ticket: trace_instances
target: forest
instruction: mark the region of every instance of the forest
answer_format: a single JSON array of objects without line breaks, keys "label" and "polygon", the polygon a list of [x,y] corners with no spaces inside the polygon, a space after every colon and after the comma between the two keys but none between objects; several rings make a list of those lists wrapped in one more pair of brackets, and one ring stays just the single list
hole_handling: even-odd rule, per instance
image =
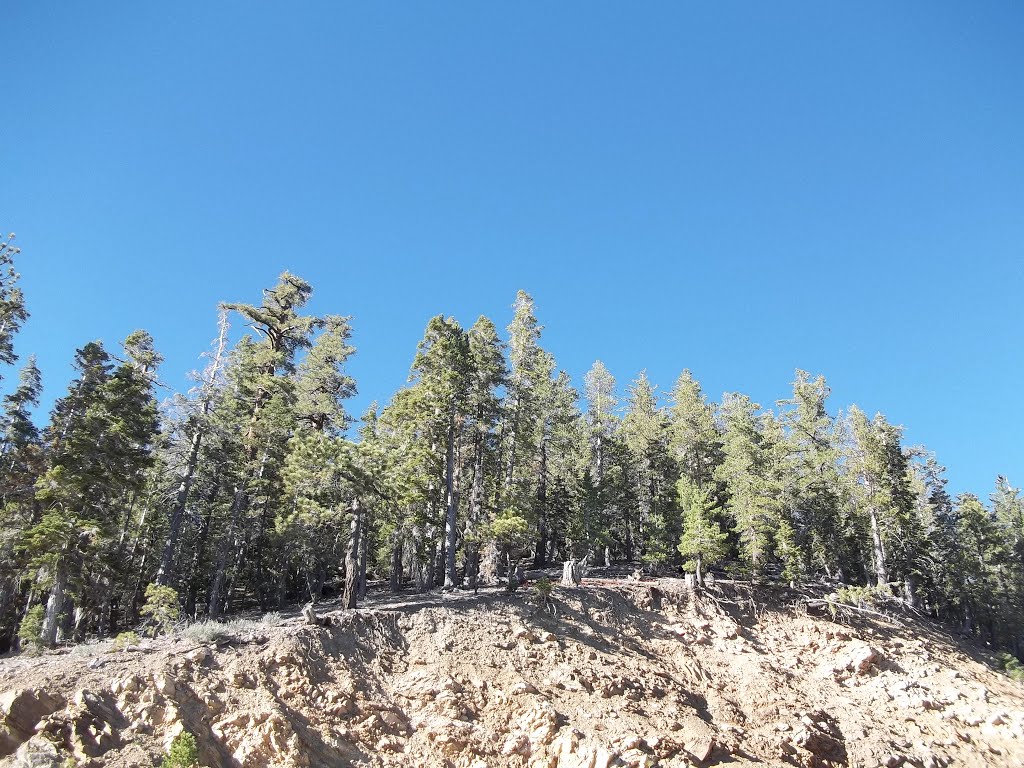
[{"label": "forest", "polygon": [[[468,329],[443,314],[432,318],[413,349],[408,382],[386,403],[355,417],[344,405],[357,389],[345,366],[355,352],[349,316],[304,314],[313,287],[287,271],[254,303],[224,302],[211,329],[212,343],[190,391],[158,399],[159,354],[149,333],[137,329],[114,350],[92,340],[73,352],[74,379],[42,425],[34,417],[43,384],[33,356],[19,354],[16,335],[29,316],[16,268],[20,253],[11,236],[0,242],[0,384],[7,392],[0,407],[0,652],[27,641],[53,647],[139,628],[150,596],[161,594],[184,619],[208,618],[340,595],[345,606],[355,607],[372,581],[387,590],[467,589],[509,581],[517,567],[541,568],[584,557],[591,566],[626,561],[703,578],[709,570],[757,582],[828,582],[874,588],[991,646],[1024,653],[1024,499],[1003,475],[986,495],[948,495],[944,467],[925,447],[904,445],[901,428],[855,407],[832,410],[825,377],[796,370],[790,397],[768,409],[737,392],[711,403],[690,371],[683,369],[665,401],[643,371],[623,390],[601,362],[594,362],[579,392],[545,347],[532,297],[520,290],[505,329],[483,315]],[[230,327],[246,331],[232,344]]]}]

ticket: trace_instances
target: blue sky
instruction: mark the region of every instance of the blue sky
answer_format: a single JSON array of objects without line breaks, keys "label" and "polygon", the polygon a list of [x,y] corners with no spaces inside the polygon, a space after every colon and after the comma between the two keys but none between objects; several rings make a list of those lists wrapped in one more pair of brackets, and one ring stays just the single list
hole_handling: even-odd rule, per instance
[{"label": "blue sky", "polygon": [[38,353],[50,404],[67,386],[73,349],[96,337],[112,346],[136,327],[149,329],[166,359],[162,378],[177,390],[214,334],[217,301],[255,301],[286,267],[316,286],[312,311],[354,315],[358,414],[371,399],[385,400],[402,384],[427,318],[445,312],[469,324],[481,313],[506,326],[517,288],[534,294],[547,346],[578,382],[595,358],[603,359],[623,387],[644,367],[665,392],[683,367],[691,368],[713,398],[738,389],[767,405],[787,395],[795,367],[826,374],[833,389],[832,410],[854,402],[907,426],[907,443],[926,443],[949,468],[950,488],[988,494],[998,472],[1024,485],[1021,292],[1024,280],[1024,6],[1018,2],[796,3],[275,3],[18,3],[8,6],[0,68],[5,113],[0,134],[0,229],[18,232],[23,280],[33,317],[16,342],[20,353]]}]

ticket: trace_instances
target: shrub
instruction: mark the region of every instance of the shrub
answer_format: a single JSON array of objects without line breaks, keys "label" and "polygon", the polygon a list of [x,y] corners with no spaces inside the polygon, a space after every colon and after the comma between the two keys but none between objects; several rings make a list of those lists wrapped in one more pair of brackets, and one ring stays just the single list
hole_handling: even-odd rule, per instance
[{"label": "shrub", "polygon": [[44,609],[42,605],[35,605],[29,609],[19,626],[18,635],[21,649],[30,653],[38,653],[42,647],[42,630],[44,618]]},{"label": "shrub", "polygon": [[140,641],[138,634],[133,631],[126,631],[118,634],[114,640],[113,645],[113,650],[118,651],[123,650],[132,645],[138,645]]},{"label": "shrub", "polygon": [[179,617],[178,594],[173,588],[154,584],[149,584],[146,589],[145,594],[146,602],[141,610],[142,615],[147,617],[153,627],[156,634],[164,633],[170,630]]},{"label": "shrub", "polygon": [[889,594],[884,588],[865,586],[846,586],[839,588],[835,594],[836,602],[860,608],[873,608],[879,606]]},{"label": "shrub", "polygon": [[195,737],[187,731],[183,731],[174,738],[160,768],[194,768],[199,765],[199,759],[197,743]]},{"label": "shrub", "polygon": [[534,584],[534,588],[542,600],[546,600],[552,593],[554,586],[554,581],[545,576],[536,581]]},{"label": "shrub", "polygon": [[997,656],[997,663],[1000,669],[1013,679],[1019,681],[1024,681],[1024,666],[1019,659],[1007,652],[1000,652]]}]

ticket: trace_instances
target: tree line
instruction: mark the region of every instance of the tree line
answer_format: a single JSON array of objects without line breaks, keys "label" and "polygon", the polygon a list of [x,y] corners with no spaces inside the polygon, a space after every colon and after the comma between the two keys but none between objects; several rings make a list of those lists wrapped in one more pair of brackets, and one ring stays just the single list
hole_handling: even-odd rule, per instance
[{"label": "tree line", "polygon": [[[519,291],[505,335],[485,316],[468,328],[442,314],[430,319],[413,355],[409,380],[382,408],[374,404],[356,421],[344,406],[357,389],[345,366],[353,353],[350,317],[304,314],[313,288],[288,272],[254,304],[222,303],[215,338],[193,388],[160,404],[157,398],[160,357],[148,332],[136,330],[115,351],[91,341],[74,352],[75,377],[41,429],[31,418],[42,391],[39,370],[30,356],[0,412],[0,644],[10,649],[21,632],[46,645],[112,635],[138,625],[152,584],[165,588],[185,617],[217,617],[244,608],[272,608],[338,594],[353,608],[373,578],[391,589],[469,588],[510,581],[519,565],[538,568],[585,557],[592,566],[625,560],[693,572],[698,581],[714,566],[748,579],[799,582],[824,579],[874,587],[992,644],[1021,652],[1024,633],[1024,498],[1001,475],[989,497],[947,494],[943,466],[925,448],[903,445],[901,428],[853,407],[833,415],[825,378],[797,370],[791,396],[769,410],[736,392],[710,403],[693,374],[683,370],[665,402],[643,372],[622,393],[603,363],[594,362],[579,393],[543,345],[532,297]],[[28,316],[13,262],[18,253],[10,237],[0,244],[0,364],[15,364],[14,336]],[[232,344],[229,324],[241,323],[247,331]]]}]

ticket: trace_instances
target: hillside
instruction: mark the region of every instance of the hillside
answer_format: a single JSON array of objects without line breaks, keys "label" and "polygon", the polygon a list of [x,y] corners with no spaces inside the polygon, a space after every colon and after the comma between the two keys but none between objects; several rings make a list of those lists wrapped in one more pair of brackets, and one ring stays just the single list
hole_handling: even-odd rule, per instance
[{"label": "hillside", "polygon": [[923,620],[866,616],[848,625],[807,615],[787,590],[757,591],[724,582],[697,596],[676,579],[642,581],[587,580],[580,589],[556,588],[557,614],[537,613],[529,594],[493,591],[378,598],[359,611],[325,611],[334,625],[316,628],[295,615],[194,626],[180,634],[115,651],[109,643],[0,661],[2,766],[157,766],[170,740],[184,728],[197,737],[203,765],[254,768],[258,766],[543,766],[828,765],[871,766],[1019,765],[1024,758],[1024,687],[985,665],[984,659]]}]

